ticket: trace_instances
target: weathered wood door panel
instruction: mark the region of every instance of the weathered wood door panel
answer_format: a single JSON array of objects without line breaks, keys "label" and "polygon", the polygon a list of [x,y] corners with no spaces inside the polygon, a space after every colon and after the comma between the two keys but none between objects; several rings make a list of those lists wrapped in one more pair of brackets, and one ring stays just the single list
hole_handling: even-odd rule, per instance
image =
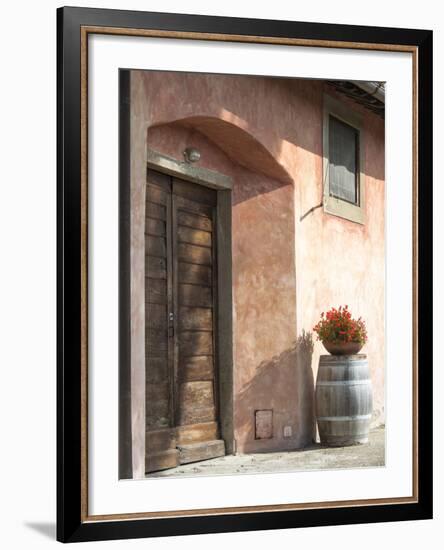
[{"label": "weathered wood door panel", "polygon": [[146,449],[146,470],[150,471],[172,467],[179,464],[224,455],[224,443],[219,436],[216,348],[215,343],[217,296],[216,242],[215,231],[217,192],[204,187],[149,171],[146,194],[145,256],[146,308],[146,351],[147,389],[146,418],[147,426]]},{"label": "weathered wood door panel", "polygon": [[149,174],[146,187],[145,259],[145,344],[146,366],[146,472],[173,467],[179,465],[179,455],[176,445],[176,434],[174,426],[174,402],[172,397],[174,358],[174,346],[170,314],[173,309],[172,249],[171,218],[171,182],[169,177],[154,172]]}]

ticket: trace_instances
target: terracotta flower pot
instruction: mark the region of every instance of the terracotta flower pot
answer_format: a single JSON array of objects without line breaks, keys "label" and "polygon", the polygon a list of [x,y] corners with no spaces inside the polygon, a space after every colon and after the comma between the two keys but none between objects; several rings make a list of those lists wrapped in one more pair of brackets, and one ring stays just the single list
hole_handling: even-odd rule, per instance
[{"label": "terracotta flower pot", "polygon": [[322,343],[328,352],[333,355],[354,355],[359,353],[363,346],[363,343],[357,342],[331,342],[323,341]]}]

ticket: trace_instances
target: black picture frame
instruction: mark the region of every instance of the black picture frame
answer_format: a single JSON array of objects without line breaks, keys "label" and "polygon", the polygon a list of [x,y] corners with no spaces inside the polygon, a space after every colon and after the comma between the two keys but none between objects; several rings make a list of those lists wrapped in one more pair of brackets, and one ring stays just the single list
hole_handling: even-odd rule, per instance
[{"label": "black picture frame", "polygon": [[[427,519],[432,517],[432,203],[432,31],[424,30],[265,20],[68,7],[57,9],[57,129],[58,137],[57,160],[57,232],[58,321],[57,336],[58,351],[57,388],[57,540],[68,542],[290,528],[299,527]],[[418,487],[416,502],[384,503],[304,509],[193,515],[186,517],[95,519],[88,518],[84,503],[87,474],[82,466],[84,462],[85,420],[81,412],[85,410],[86,395],[82,382],[81,366],[86,353],[86,336],[82,328],[82,312],[87,266],[82,259],[82,233],[86,224],[82,214],[82,156],[81,89],[81,29],[86,26],[167,31],[322,41],[332,43],[364,43],[380,45],[402,45],[415,48],[417,53],[417,129],[416,170],[418,185],[417,202],[417,354],[419,367],[416,380]],[[128,274],[121,273],[120,278],[121,289],[128,288],[124,281]],[[121,206],[129,199],[121,189]],[[125,165],[121,162],[121,177],[125,177]],[[126,350],[124,344],[120,350],[124,357]],[[125,122],[125,112],[121,116],[121,124]]]}]

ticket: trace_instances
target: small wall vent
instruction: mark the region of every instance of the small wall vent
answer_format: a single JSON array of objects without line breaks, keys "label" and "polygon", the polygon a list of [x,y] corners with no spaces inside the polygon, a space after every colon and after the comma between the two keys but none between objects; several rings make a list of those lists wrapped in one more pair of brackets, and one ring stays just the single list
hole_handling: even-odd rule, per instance
[{"label": "small wall vent", "polygon": [[255,410],[255,439],[269,439],[273,437],[273,410],[269,409],[265,410]]}]

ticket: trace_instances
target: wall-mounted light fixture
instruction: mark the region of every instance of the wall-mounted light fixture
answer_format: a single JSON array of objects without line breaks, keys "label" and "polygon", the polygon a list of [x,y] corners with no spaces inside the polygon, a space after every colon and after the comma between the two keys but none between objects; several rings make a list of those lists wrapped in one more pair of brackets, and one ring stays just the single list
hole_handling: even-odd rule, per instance
[{"label": "wall-mounted light fixture", "polygon": [[196,149],[191,147],[187,147],[183,152],[183,154],[185,161],[185,162],[190,163],[198,162],[200,160],[201,156],[200,152]]}]

